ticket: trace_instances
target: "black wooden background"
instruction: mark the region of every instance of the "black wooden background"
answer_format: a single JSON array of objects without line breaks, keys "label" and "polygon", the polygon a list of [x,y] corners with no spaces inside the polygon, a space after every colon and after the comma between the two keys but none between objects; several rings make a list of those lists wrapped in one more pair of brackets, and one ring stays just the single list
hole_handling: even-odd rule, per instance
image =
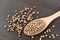
[{"label": "black wooden background", "polygon": [[[8,14],[13,15],[16,13],[13,11],[17,9],[18,10],[24,9],[24,7],[30,7],[37,6],[37,8],[35,10],[40,12],[40,16],[43,17],[45,17],[53,14],[59,10],[60,10],[60,0],[0,0],[0,40],[18,40],[17,36],[17,32],[8,32],[7,29],[4,28],[4,25],[7,25],[7,23],[6,19]],[[48,26],[48,28],[47,29],[53,25],[57,26],[55,27],[57,28],[53,29],[51,33],[47,33],[50,34],[55,33],[56,35],[56,33],[60,34],[60,17],[56,19]],[[32,39],[32,38],[26,36],[26,35],[23,34],[25,33],[22,33],[21,38],[21,40],[39,40],[38,37],[39,39],[39,35],[44,34],[42,33],[40,34],[34,37],[36,38]],[[56,39],[49,39],[48,37],[43,39],[44,40],[60,40],[60,37],[56,37]]]}]

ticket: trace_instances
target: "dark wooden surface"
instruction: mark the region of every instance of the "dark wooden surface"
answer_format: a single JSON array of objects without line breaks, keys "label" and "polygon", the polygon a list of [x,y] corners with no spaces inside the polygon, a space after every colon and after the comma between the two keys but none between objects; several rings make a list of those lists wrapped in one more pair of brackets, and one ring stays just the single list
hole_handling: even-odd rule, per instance
[{"label": "dark wooden surface", "polygon": [[[8,25],[7,24],[6,18],[8,14],[13,15],[15,14],[14,10],[18,9],[19,10],[24,9],[24,7],[30,7],[37,6],[37,8],[35,10],[40,12],[40,16],[43,17],[49,16],[50,15],[58,11],[59,9],[60,11],[60,0],[0,0],[0,40],[18,40],[17,36],[17,32],[8,32],[7,29],[4,28],[4,25]],[[56,33],[60,34],[60,17],[56,19],[48,26],[48,28],[47,29],[51,27],[53,25],[57,26],[55,27],[57,28],[53,29],[54,30],[50,33],[47,34],[50,34],[55,33],[56,35]],[[32,38],[26,36],[26,35],[23,34],[25,33],[22,33],[21,38],[21,40],[39,40],[38,37],[39,39],[39,35],[44,34],[42,33],[40,34],[34,37],[36,38],[32,39]],[[60,40],[60,37],[56,37],[56,39],[52,39],[46,38],[42,40]],[[48,18],[48,20],[49,20],[49,19]]]}]

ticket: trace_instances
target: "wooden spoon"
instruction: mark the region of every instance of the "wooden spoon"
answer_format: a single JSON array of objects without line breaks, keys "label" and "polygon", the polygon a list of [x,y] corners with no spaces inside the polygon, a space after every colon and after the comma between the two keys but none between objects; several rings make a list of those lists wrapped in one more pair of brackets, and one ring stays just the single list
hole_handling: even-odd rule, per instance
[{"label": "wooden spoon", "polygon": [[47,28],[48,25],[55,19],[60,16],[60,11],[59,11],[54,14],[50,16],[42,18],[36,19],[30,22],[25,26],[24,30],[24,34],[28,36],[32,36],[36,35],[40,33]]}]

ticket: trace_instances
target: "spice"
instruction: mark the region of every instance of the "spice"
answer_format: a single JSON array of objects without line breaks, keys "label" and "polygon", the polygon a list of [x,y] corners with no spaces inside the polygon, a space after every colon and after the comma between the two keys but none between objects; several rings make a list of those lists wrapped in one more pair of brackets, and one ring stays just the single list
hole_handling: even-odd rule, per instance
[{"label": "spice", "polygon": [[17,16],[19,13],[16,13]]},{"label": "spice", "polygon": [[54,28],[55,28],[55,25],[51,26]]},{"label": "spice", "polygon": [[39,40],[42,40],[42,38],[39,38]]},{"label": "spice", "polygon": [[53,36],[54,36],[54,34],[50,35]]},{"label": "spice", "polygon": [[51,38],[51,36],[48,37]]},{"label": "spice", "polygon": [[[45,27],[46,24],[45,23],[43,20],[37,20],[35,21],[34,21],[30,23],[27,25],[26,26],[24,30],[24,33],[29,36],[35,35],[40,33],[41,29]],[[27,32],[25,31],[28,30]],[[34,26],[33,27],[33,25],[34,25]],[[29,33],[30,32],[32,33]],[[27,34],[28,33],[30,34]]]},{"label": "spice", "polygon": [[5,19],[8,21],[9,19],[10,18]]},{"label": "spice", "polygon": [[43,33],[46,34],[46,32]]},{"label": "spice", "polygon": [[34,36],[31,37],[34,38]]},{"label": "spice", "polygon": [[49,35],[45,34],[46,37]]},{"label": "spice", "polygon": [[9,17],[10,17],[10,15],[6,16]]},{"label": "spice", "polygon": [[10,30],[9,28],[8,31]]},{"label": "spice", "polygon": [[51,29],[48,29],[49,32],[51,32]]},{"label": "spice", "polygon": [[32,7],[35,8],[36,8],[36,6]]},{"label": "spice", "polygon": [[22,36],[18,35],[19,38]]},{"label": "spice", "polygon": [[18,10],[15,10],[16,13]]},{"label": "spice", "polygon": [[39,12],[36,13],[39,14]]},{"label": "spice", "polygon": [[[7,30],[12,32],[17,31],[18,32],[18,37],[20,38],[21,37],[21,34],[24,26],[22,27],[22,25],[26,25],[28,22],[32,21],[34,19],[33,16],[34,14],[39,14],[39,12],[32,11],[33,8],[36,8],[36,6],[34,6],[33,8],[28,8],[28,7],[25,7],[25,9],[21,10],[18,11],[18,10],[15,10],[16,13],[15,13],[15,15],[12,16],[11,20],[9,20],[10,15],[8,15],[6,20],[8,21],[8,27],[6,25],[4,27],[7,28]],[[39,31],[41,31],[42,28],[46,25],[45,22],[42,20],[37,21],[30,24],[30,26],[26,28],[25,32],[27,35],[31,35],[33,39],[34,38],[34,36],[32,36],[32,35],[35,35],[38,34]],[[51,28],[47,29],[42,36],[40,36],[39,40],[42,40],[42,38],[49,37],[49,38],[55,38],[59,36],[59,34],[56,34],[56,35],[53,34],[51,36],[47,34],[52,31]],[[55,25],[52,26],[52,28],[55,28],[56,26]],[[36,16],[36,18],[39,18],[39,16]],[[42,22],[42,25],[40,25],[41,23],[40,22]],[[36,25],[35,23],[37,23]],[[34,24],[33,26],[32,24]],[[42,25],[43,25],[43,26]],[[42,26],[42,27],[41,26]]]},{"label": "spice", "polygon": [[59,35],[60,34],[56,34],[57,38]]},{"label": "spice", "polygon": [[7,28],[6,24],[4,27]]},{"label": "spice", "polygon": [[45,36],[46,35],[42,35],[43,39]]},{"label": "spice", "polygon": [[54,35],[53,38],[56,38]]},{"label": "spice", "polygon": [[10,22],[9,20],[8,23]]}]

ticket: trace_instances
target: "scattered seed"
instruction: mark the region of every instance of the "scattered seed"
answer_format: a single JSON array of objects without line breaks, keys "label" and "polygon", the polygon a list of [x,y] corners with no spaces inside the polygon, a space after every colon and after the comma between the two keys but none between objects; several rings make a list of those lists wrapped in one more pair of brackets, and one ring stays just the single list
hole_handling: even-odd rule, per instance
[{"label": "scattered seed", "polygon": [[17,16],[20,18],[20,15]]},{"label": "scattered seed", "polygon": [[42,39],[42,36],[41,37]]},{"label": "scattered seed", "polygon": [[10,22],[9,20],[8,23]]},{"label": "scattered seed", "polygon": [[49,35],[45,34],[46,37]]},{"label": "scattered seed", "polygon": [[51,38],[51,36],[48,37]]},{"label": "scattered seed", "polygon": [[50,31],[47,30],[46,32],[48,33]]},{"label": "scattered seed", "polygon": [[16,13],[18,10],[15,10]]},{"label": "scattered seed", "polygon": [[35,8],[36,8],[36,6],[32,7]]},{"label": "scattered seed", "polygon": [[31,37],[34,38],[34,36]]},{"label": "scattered seed", "polygon": [[31,13],[34,14],[35,14],[35,10],[34,12]]},{"label": "scattered seed", "polygon": [[31,11],[33,8],[30,8]]},{"label": "scattered seed", "polygon": [[8,31],[10,30],[9,28]]},{"label": "scattered seed", "polygon": [[46,32],[43,33],[46,34]]},{"label": "scattered seed", "polygon": [[48,29],[49,32],[51,32],[51,29]]},{"label": "scattered seed", "polygon": [[5,19],[8,21],[9,19],[10,18]]},{"label": "scattered seed", "polygon": [[[13,16],[11,21],[8,21],[9,22],[9,25],[8,25],[8,31],[14,31],[14,29],[17,30],[17,31],[19,35],[18,35],[18,37],[21,37],[21,35],[20,35],[22,31],[23,27],[21,26],[23,22],[24,23],[23,25],[27,25],[25,23],[27,23],[29,21],[29,22],[34,19],[33,16],[34,14],[39,14],[39,12],[32,11],[33,8],[28,8],[28,7],[25,7],[25,9],[22,10],[17,12],[17,10],[15,10],[16,14]],[[40,36],[40,40],[42,40],[42,38],[44,38],[48,36],[50,39],[51,37],[55,38],[55,35],[53,34],[50,36],[47,35],[48,32],[51,32],[51,29],[46,30],[46,32],[44,32],[44,35]],[[52,26],[53,28],[55,28],[55,25]],[[56,36],[60,36],[57,33]],[[37,19],[39,16],[36,17]],[[36,6],[33,7],[36,8]],[[10,17],[10,15],[7,16]],[[9,18],[6,19],[9,20]],[[31,37],[34,38],[34,36]],[[15,24],[13,25],[13,23]],[[27,33],[28,35],[29,33]],[[19,14],[19,13],[21,13]],[[13,20],[13,19],[15,19]],[[26,20],[28,20],[26,21]],[[18,15],[17,14],[18,14]],[[21,14],[21,15],[20,15]],[[14,18],[13,18],[14,17]],[[5,26],[6,27],[6,26]],[[16,28],[16,29],[15,28]],[[34,32],[34,31],[33,31]]]},{"label": "scattered seed", "polygon": [[15,18],[17,15],[14,15]]},{"label": "scattered seed", "polygon": [[54,28],[55,28],[55,25],[51,26]]},{"label": "scattered seed", "polygon": [[42,35],[41,38],[44,38],[45,36],[46,35]]},{"label": "scattered seed", "polygon": [[42,38],[39,38],[39,40],[42,40]]},{"label": "scattered seed", "polygon": [[10,15],[6,16],[9,17],[10,17]]},{"label": "scattered seed", "polygon": [[12,23],[14,21],[11,20],[10,22]]},{"label": "scattered seed", "polygon": [[56,34],[57,38],[59,35],[60,34]]},{"label": "scattered seed", "polygon": [[39,14],[39,12],[36,13]]},{"label": "scattered seed", "polygon": [[22,10],[21,13],[24,14],[22,13],[26,10]]},{"label": "scattered seed", "polygon": [[27,7],[25,7],[25,10],[27,10]]},{"label": "scattered seed", "polygon": [[54,34],[50,35],[53,36],[54,36]]},{"label": "scattered seed", "polygon": [[45,36],[46,35],[42,35],[43,39]]},{"label": "scattered seed", "polygon": [[10,30],[12,33],[14,31],[12,27]]},{"label": "scattered seed", "polygon": [[53,38],[56,38],[54,35]]},{"label": "scattered seed", "polygon": [[39,18],[39,16],[36,16],[36,18]]},{"label": "scattered seed", "polygon": [[13,26],[12,25],[8,25],[9,28]]},{"label": "scattered seed", "polygon": [[22,36],[18,35],[19,38]]},{"label": "scattered seed", "polygon": [[27,14],[25,11],[24,14]]},{"label": "scattered seed", "polygon": [[7,28],[6,24],[4,27]]}]

